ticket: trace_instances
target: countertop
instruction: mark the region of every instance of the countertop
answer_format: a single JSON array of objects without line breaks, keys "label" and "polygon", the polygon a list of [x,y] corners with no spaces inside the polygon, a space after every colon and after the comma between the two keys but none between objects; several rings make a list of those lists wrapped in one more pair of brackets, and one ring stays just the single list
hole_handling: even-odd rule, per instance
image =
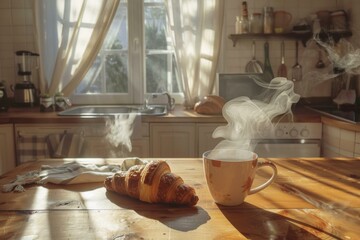
[{"label": "countertop", "polygon": [[[41,112],[37,106],[32,108],[10,108],[8,112],[0,112],[0,123],[88,123],[105,122],[107,117],[91,116],[58,116],[56,112]],[[227,122],[222,115],[204,115],[196,113],[194,110],[188,110],[178,104],[173,111],[164,116],[142,116],[142,122],[180,122],[219,123]],[[320,114],[312,111],[301,106],[296,106],[292,108],[293,116],[282,116],[274,120],[284,121],[307,122],[321,122]]]},{"label": "countertop", "polygon": [[[111,192],[107,192],[102,183],[63,185],[48,184],[26,186],[26,191],[21,193],[0,193],[0,239],[160,239],[307,239],[357,239],[360,235],[360,158],[304,158],[260,159],[273,161],[278,169],[278,176],[273,184],[261,191],[247,197],[242,205],[231,207],[225,207],[214,203],[208,190],[203,172],[202,159],[166,159],[173,172],[181,176],[186,183],[194,187],[200,200],[195,207],[178,207],[162,204],[150,204]],[[21,165],[0,177],[0,186],[15,179],[17,175],[39,169],[42,164],[61,165],[66,160],[45,160]],[[120,164],[122,159],[66,159],[86,163],[109,164]],[[269,172],[261,170],[254,183],[258,184]]]}]

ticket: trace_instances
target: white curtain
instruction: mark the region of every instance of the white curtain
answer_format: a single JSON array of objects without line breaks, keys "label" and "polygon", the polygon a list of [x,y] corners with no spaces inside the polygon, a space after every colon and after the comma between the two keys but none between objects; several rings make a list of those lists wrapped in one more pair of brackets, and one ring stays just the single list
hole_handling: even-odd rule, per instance
[{"label": "white curtain", "polygon": [[120,0],[34,0],[34,9],[36,33],[38,46],[38,50],[40,54],[40,80],[41,78],[40,91],[53,95],[57,92],[62,92],[67,96],[71,94],[84,77],[91,66],[99,51],[115,14]]},{"label": "white curtain", "polygon": [[216,70],[218,61],[221,42],[222,29],[224,16],[224,0],[166,0],[168,12],[170,32],[175,48],[175,54],[185,98],[185,106],[189,108],[193,107],[197,100],[205,95],[210,94],[213,90],[216,77]]}]

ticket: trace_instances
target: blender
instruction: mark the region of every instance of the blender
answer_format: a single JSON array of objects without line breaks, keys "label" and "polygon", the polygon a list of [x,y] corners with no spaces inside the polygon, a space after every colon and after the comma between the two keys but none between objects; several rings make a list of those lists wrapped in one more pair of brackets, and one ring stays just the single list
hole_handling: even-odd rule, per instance
[{"label": "blender", "polygon": [[14,102],[16,106],[27,107],[31,107],[35,105],[37,98],[37,92],[35,86],[31,81],[32,75],[32,71],[35,66],[34,62],[40,54],[35,53],[28,51],[22,50],[20,51],[16,51],[16,56],[18,71],[17,73],[20,79],[20,82],[15,84],[15,88],[12,89],[14,93]]}]

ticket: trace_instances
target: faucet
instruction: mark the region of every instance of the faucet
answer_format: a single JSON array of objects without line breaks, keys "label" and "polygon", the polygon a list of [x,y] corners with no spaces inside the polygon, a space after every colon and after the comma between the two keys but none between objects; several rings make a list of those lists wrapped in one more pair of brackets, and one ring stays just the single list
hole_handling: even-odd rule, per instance
[{"label": "faucet", "polygon": [[166,95],[167,97],[167,110],[170,111],[174,109],[175,105],[175,99],[171,97],[169,93],[168,92],[165,92],[161,93],[156,93],[152,94],[152,98],[157,98],[159,96]]}]

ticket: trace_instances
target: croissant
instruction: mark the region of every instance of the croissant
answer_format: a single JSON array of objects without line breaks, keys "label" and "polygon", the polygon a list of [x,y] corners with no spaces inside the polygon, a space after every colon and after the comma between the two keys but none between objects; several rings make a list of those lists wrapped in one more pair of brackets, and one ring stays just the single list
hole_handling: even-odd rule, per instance
[{"label": "croissant", "polygon": [[194,206],[198,201],[198,197],[195,192],[194,188],[184,183],[183,179],[179,176],[171,172],[169,165],[164,161],[160,160],[158,161],[152,161],[144,165],[136,165],[125,171],[120,171],[111,176],[107,177],[104,182],[105,188],[110,191],[129,196],[145,202],[154,203],[166,203],[170,204]]}]

